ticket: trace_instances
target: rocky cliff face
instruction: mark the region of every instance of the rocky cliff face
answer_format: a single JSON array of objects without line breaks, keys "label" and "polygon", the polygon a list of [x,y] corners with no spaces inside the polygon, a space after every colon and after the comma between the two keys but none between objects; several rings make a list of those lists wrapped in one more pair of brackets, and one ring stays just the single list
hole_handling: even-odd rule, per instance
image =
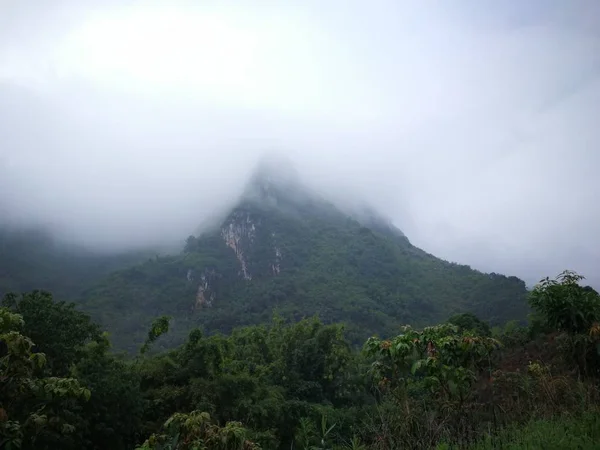
[{"label": "rocky cliff face", "polygon": [[239,263],[239,276],[245,280],[250,281],[255,277],[274,276],[280,274],[283,257],[282,250],[277,241],[277,233],[256,212],[251,212],[251,208],[245,207],[234,211],[223,224],[221,228],[221,236],[226,246],[233,251]]},{"label": "rocky cliff face", "polygon": [[[185,275],[188,285],[195,286],[195,292],[188,294],[193,311],[210,308],[220,305],[226,295],[222,292],[240,283],[239,289],[243,289],[244,285],[255,281],[279,276],[282,271],[285,251],[281,243],[281,231],[271,219],[272,215],[287,207],[289,212],[294,209],[290,194],[296,199],[307,196],[298,186],[295,175],[291,173],[284,174],[273,172],[278,165],[262,165],[250,181],[238,205],[223,219],[218,228],[214,228],[197,237],[189,236],[184,253],[195,263],[187,267]],[[207,252],[215,254],[213,258],[201,258],[197,260],[197,255],[203,255]],[[218,267],[224,261],[230,261],[226,265]]]},{"label": "rocky cliff face", "polygon": [[221,235],[226,245],[234,252],[236,257],[240,264],[240,274],[246,280],[251,280],[253,276],[249,273],[246,251],[255,243],[256,235],[256,225],[252,220],[249,213],[235,211],[221,229]]},{"label": "rocky cliff face", "polygon": [[[289,161],[279,158],[266,158],[259,165],[248,183],[239,203],[221,223],[217,232],[221,241],[236,260],[236,279],[246,283],[280,276],[286,267],[297,266],[298,262],[307,260],[307,255],[301,256],[305,249],[295,250],[295,254],[289,254],[286,244],[290,239],[289,223],[305,224],[315,219],[343,223],[348,220],[354,221],[395,238],[399,237],[408,242],[400,230],[395,227],[371,208],[363,204],[350,210],[339,210],[303,185],[297,173]],[[198,285],[195,302],[196,308],[209,307],[220,300],[221,295],[214,284],[217,280],[213,274],[196,281]],[[285,226],[281,226],[281,218],[285,218]],[[200,235],[198,242],[203,241]],[[337,263],[344,264],[345,260]]]},{"label": "rocky cliff face", "polygon": [[219,276],[215,270],[204,270],[200,275],[198,280],[195,280],[193,269],[188,269],[187,276],[186,276],[188,283],[197,283],[198,286],[196,292],[195,302],[192,310],[197,310],[204,307],[212,308],[213,303],[216,299],[216,293],[213,286],[215,281]]}]

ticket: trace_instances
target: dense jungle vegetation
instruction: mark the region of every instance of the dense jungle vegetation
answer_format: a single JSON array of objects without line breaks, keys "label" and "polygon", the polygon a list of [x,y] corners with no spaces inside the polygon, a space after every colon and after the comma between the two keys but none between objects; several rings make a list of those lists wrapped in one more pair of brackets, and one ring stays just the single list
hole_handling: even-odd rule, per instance
[{"label": "dense jungle vegetation", "polygon": [[322,323],[317,317],[290,323],[275,315],[270,324],[234,328],[229,335],[206,335],[199,329],[192,330],[184,344],[169,351],[157,351],[157,345],[169,331],[170,317],[160,316],[153,323],[142,346],[133,358],[111,350],[109,336],[85,314],[41,291],[6,295],[0,310],[0,449],[145,449],[390,449],[597,448],[600,437],[600,416],[598,410],[600,371],[600,294],[582,284],[580,275],[566,271],[554,279],[543,279],[527,297],[533,312],[526,328],[514,322],[493,328],[470,313],[451,316],[445,323],[421,329],[405,327],[387,338],[370,337],[360,349],[347,342],[342,325]]},{"label": "dense jungle vegetation", "polygon": [[373,334],[391,336],[405,323],[420,327],[436,324],[459,312],[469,312],[494,325],[525,319],[528,312],[526,282],[514,276],[481,272],[468,266],[445,261],[413,245],[399,229],[375,216],[353,217],[324,200],[304,191],[302,187],[285,188],[273,185],[258,175],[248,192],[258,190],[259,194],[248,194],[213,228],[208,227],[196,236],[190,236],[180,247],[159,255],[150,249],[117,253],[97,253],[57,239],[48,230],[0,228],[0,298],[8,292],[30,292],[36,289],[51,292],[57,299],[74,303],[110,334],[113,349],[135,354],[144,341],[148,329],[156,317],[165,315],[171,317],[169,333],[156,344],[163,351],[183,344],[191,330],[200,327],[208,335],[216,333],[231,334],[235,328],[264,324],[270,321],[274,310],[286,321],[293,322],[316,315],[326,324],[344,324],[345,338],[354,346],[360,346]]},{"label": "dense jungle vegetation", "polygon": [[[269,322],[274,308],[286,320],[295,321],[318,314],[324,323],[345,323],[345,337],[355,345],[361,345],[371,334],[392,335],[403,324],[409,323],[416,327],[435,324],[458,312],[470,312],[495,325],[527,317],[526,284],[517,277],[483,273],[466,266],[444,261],[414,246],[402,234],[386,233],[368,228],[327,204],[316,203],[277,208],[251,203],[242,203],[227,217],[218,229],[188,239],[184,250],[178,254],[157,257],[109,274],[83,292],[76,302],[111,333],[114,347],[133,353],[143,342],[146,331],[156,316],[167,315],[172,317],[171,329],[163,348],[183,343],[191,329],[201,326],[207,334],[218,332],[229,334],[236,328]],[[234,251],[227,245],[224,235],[236,244],[245,272]],[[198,294],[200,286],[204,286],[201,300]]]}]

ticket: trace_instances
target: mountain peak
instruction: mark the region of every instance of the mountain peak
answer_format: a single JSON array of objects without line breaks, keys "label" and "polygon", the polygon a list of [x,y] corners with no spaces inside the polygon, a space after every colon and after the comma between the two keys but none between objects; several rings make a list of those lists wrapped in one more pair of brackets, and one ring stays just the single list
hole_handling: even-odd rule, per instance
[{"label": "mountain peak", "polygon": [[391,220],[380,213],[368,203],[355,199],[338,202],[328,200],[319,193],[303,183],[299,174],[291,159],[280,153],[272,152],[264,155],[258,163],[246,187],[242,200],[265,207],[276,207],[281,210],[307,213],[313,215],[344,216],[352,218],[364,226],[379,232],[397,237],[405,237],[401,230],[394,226]]},{"label": "mountain peak", "polygon": [[244,195],[244,199],[260,203],[266,203],[270,205],[276,205],[296,199],[300,196],[304,197],[308,195],[306,187],[302,184],[299,174],[291,160],[282,154],[276,153],[268,153],[260,160],[251,176],[246,188]]},{"label": "mountain peak", "polygon": [[284,154],[277,152],[268,152],[259,161],[255,168],[254,173],[254,178],[274,178],[280,180],[297,180],[299,176],[292,160]]},{"label": "mountain peak", "polygon": [[276,186],[281,187],[300,184],[300,179],[299,174],[291,159],[279,153],[268,153],[262,157],[256,166],[250,181],[251,184],[259,184],[266,187],[271,186]]}]

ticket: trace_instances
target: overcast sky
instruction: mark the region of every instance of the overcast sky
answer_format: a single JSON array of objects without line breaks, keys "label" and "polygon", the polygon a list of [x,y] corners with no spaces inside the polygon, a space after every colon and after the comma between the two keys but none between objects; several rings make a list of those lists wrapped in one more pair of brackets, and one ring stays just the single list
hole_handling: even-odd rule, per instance
[{"label": "overcast sky", "polygon": [[440,257],[485,270],[517,275],[531,282],[568,268],[579,271],[598,287],[600,278],[600,2],[596,0],[462,1],[339,0],[265,1],[70,1],[0,0],[0,213],[4,222],[53,225],[73,238],[106,248],[184,238],[206,217],[234,200],[261,153],[274,150],[289,154],[306,180],[334,196],[355,196],[367,199],[395,222],[415,244]]}]

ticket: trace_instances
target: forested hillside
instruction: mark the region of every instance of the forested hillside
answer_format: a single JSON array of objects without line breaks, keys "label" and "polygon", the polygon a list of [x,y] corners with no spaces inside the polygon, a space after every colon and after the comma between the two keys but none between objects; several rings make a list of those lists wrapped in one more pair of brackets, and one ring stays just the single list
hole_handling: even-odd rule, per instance
[{"label": "forested hillside", "polygon": [[100,254],[79,246],[58,240],[47,230],[41,227],[0,226],[0,295],[10,292],[24,292],[36,289],[49,290],[64,299],[74,300],[80,296],[81,292],[110,272],[130,266],[145,260],[151,252],[145,251],[110,253]]},{"label": "forested hillside", "polygon": [[208,336],[197,328],[190,332],[182,346],[152,355],[152,349],[170,333],[168,316],[154,319],[140,352],[127,360],[111,352],[109,339],[89,317],[67,304],[53,300],[50,294],[38,292],[6,296],[0,311],[0,449],[101,450],[284,449],[380,450],[421,449],[595,449],[600,438],[599,390],[600,296],[592,288],[582,287],[579,275],[567,271],[555,279],[544,280],[530,293],[529,302],[535,313],[527,328],[513,323],[494,328],[470,314],[456,315],[447,322],[422,329],[407,327],[392,335],[367,339],[360,353],[352,348],[340,324],[327,325],[313,318],[290,324],[277,317],[267,324],[232,329],[232,334]]},{"label": "forested hillside", "polygon": [[524,320],[527,312],[525,284],[521,279],[495,274],[485,274],[464,266],[443,261],[412,245],[402,232],[372,213],[354,215],[339,209],[306,189],[294,178],[290,179],[262,170],[255,175],[239,204],[214,228],[196,237],[189,236],[182,254],[152,258],[143,263],[111,274],[86,291],[80,300],[81,306],[110,331],[116,347],[134,351],[140,345],[153,317],[165,314],[173,317],[171,338],[164,345],[180,344],[190,329],[200,326],[208,333],[219,331],[228,333],[235,327],[268,322],[275,311],[286,319],[298,320],[317,315],[326,323],[344,322],[349,340],[358,344],[372,334],[388,335],[397,332],[401,324],[410,323],[419,326],[440,322],[455,313],[472,312],[495,324],[514,319]]}]

